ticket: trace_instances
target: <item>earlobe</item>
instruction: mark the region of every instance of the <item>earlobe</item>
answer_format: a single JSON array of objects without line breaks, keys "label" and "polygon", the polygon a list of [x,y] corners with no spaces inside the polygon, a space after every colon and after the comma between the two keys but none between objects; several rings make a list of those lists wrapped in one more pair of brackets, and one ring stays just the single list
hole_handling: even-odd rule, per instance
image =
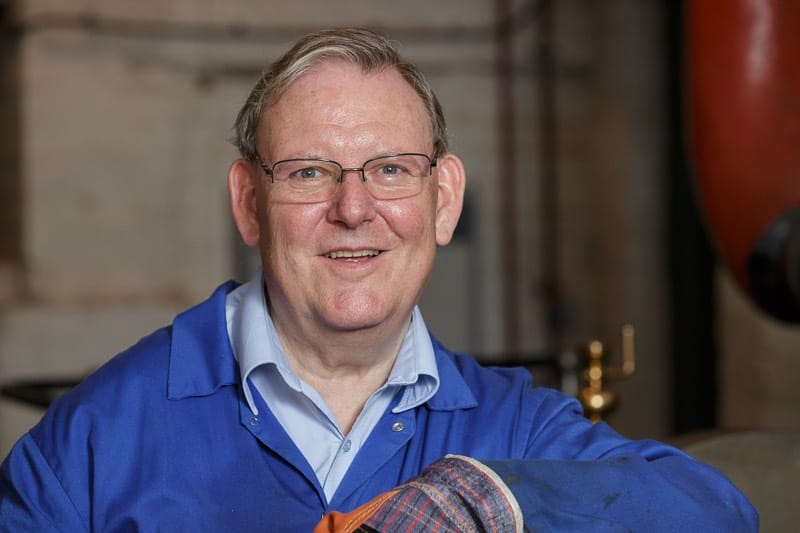
[{"label": "earlobe", "polygon": [[455,155],[449,153],[440,157],[437,162],[438,188],[436,215],[436,243],[441,246],[447,245],[451,240],[462,211],[466,178],[466,172],[462,161]]},{"label": "earlobe", "polygon": [[228,188],[232,212],[235,223],[244,243],[253,248],[259,244],[260,230],[257,207],[257,198],[259,179],[252,164],[244,159],[238,159],[232,163],[228,173]]}]

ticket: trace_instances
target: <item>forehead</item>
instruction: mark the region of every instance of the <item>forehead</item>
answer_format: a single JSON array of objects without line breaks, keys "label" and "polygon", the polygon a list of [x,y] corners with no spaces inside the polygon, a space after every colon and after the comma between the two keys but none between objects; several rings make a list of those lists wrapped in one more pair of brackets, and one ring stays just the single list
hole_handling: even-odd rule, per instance
[{"label": "forehead", "polygon": [[319,155],[331,155],[322,152],[339,148],[359,149],[370,146],[377,150],[429,151],[432,146],[431,125],[422,99],[396,69],[391,67],[375,72],[365,73],[356,65],[340,60],[332,60],[318,64],[295,80],[274,104],[265,110],[261,126],[266,135],[267,150],[283,157],[297,156],[304,150],[319,151]]}]

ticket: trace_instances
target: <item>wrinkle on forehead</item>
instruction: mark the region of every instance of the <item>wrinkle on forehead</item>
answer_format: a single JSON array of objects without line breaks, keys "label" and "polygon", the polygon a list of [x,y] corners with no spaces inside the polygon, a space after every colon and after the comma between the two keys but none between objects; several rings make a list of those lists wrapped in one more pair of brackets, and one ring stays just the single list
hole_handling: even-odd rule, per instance
[{"label": "wrinkle on forehead", "polygon": [[334,158],[350,157],[359,158],[400,151],[420,151],[427,154],[432,148],[432,131],[422,100],[396,69],[391,68],[365,74],[357,66],[341,61],[330,61],[318,65],[297,79],[275,103],[266,110],[261,129],[266,135],[267,158],[313,157]]}]

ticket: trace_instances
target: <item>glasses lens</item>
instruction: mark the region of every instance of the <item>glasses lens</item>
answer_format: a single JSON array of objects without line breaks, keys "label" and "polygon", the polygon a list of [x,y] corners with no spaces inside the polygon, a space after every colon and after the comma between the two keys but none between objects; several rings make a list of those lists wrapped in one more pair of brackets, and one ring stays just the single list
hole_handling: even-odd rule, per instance
[{"label": "glasses lens", "polygon": [[293,201],[320,201],[326,199],[335,190],[337,181],[342,169],[334,162],[315,160],[288,160],[276,163],[272,169],[276,195],[286,200]]},{"label": "glasses lens", "polygon": [[364,173],[366,178],[367,186],[374,197],[381,199],[396,199],[414,195],[421,191],[423,179],[430,174],[430,162],[427,157],[419,154],[401,154],[401,155],[382,157],[367,162],[364,167]]}]

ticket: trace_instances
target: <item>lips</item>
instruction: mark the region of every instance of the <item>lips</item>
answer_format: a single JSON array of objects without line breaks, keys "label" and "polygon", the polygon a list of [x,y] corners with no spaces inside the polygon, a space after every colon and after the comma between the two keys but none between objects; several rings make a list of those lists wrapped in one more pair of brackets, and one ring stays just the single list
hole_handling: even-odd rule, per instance
[{"label": "lips", "polygon": [[325,256],[331,259],[360,258],[367,257],[373,257],[378,255],[381,253],[380,250],[370,249],[366,249],[362,250],[339,250],[328,252]]}]

